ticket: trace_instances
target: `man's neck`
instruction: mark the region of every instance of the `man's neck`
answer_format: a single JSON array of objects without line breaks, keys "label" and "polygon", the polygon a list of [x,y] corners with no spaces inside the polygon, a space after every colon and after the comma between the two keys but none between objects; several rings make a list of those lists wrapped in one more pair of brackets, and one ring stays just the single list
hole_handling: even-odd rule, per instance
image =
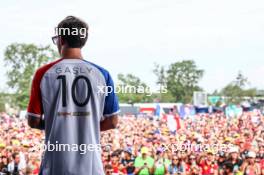
[{"label": "man's neck", "polygon": [[66,58],[73,59],[71,58],[77,59],[81,59],[83,58],[81,53],[81,49],[79,48],[62,48],[61,53],[62,58],[68,59]]}]

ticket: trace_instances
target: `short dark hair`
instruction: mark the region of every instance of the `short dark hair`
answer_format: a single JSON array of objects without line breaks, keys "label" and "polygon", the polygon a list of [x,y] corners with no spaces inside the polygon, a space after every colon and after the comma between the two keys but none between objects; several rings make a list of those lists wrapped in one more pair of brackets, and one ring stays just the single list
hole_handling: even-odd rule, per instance
[{"label": "short dark hair", "polygon": [[[59,33],[57,32],[57,33],[67,44],[70,48],[82,48],[85,44],[87,40],[88,36],[88,30],[89,28],[87,24],[82,20],[76,17],[72,16],[68,16],[60,22],[55,30],[58,31],[60,31]],[[82,35],[80,32],[83,28],[85,32],[86,33],[82,33],[86,35],[83,38]],[[62,36],[61,32],[64,29],[68,29],[68,33],[64,31],[63,35]],[[74,30],[76,32],[77,29],[78,33],[73,35]]]},{"label": "short dark hair", "polygon": [[12,158],[15,159],[18,154],[19,156],[19,153],[15,152],[12,154]]}]

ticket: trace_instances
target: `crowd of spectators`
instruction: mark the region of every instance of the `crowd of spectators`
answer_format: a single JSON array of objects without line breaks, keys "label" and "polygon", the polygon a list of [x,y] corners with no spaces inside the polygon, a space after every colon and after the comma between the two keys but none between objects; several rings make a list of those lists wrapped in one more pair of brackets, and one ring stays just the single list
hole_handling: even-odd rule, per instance
[{"label": "crowd of spectators", "polygon": [[34,175],[38,174],[39,168],[40,167],[41,151],[36,149],[38,144],[39,146],[44,140],[44,136],[42,132],[43,131],[32,129],[27,125],[27,121],[25,120],[18,119],[18,117],[14,115],[8,115],[5,113],[1,113],[0,116],[0,174],[21,175],[19,174]]},{"label": "crowd of spectators", "polygon": [[[118,128],[101,133],[102,159],[106,175],[173,175],[177,174],[188,175],[243,175],[264,175],[264,117],[259,111],[247,112],[240,116],[234,117],[226,117],[223,113],[207,114],[200,114],[180,120],[181,127],[178,127],[176,131],[170,131],[165,117],[158,119],[153,116],[138,116],[126,115],[119,118]],[[11,116],[1,112],[0,117],[0,172],[3,174],[22,174],[33,175],[38,174],[41,158],[42,151],[35,147],[44,143],[44,137],[43,132],[38,130],[29,128],[27,121],[19,119],[15,116]]]}]

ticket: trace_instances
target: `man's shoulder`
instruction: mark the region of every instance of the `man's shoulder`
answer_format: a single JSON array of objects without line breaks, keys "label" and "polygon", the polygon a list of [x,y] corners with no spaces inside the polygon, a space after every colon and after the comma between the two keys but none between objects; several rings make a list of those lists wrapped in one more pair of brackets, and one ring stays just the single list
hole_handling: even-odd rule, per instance
[{"label": "man's shoulder", "polygon": [[35,76],[41,76],[47,72],[52,66],[56,64],[62,60],[62,58],[60,59],[58,59],[44,65],[40,67],[36,70]]},{"label": "man's shoulder", "polygon": [[86,60],[82,60],[84,61],[88,64],[89,64],[94,67],[94,68],[98,70],[98,71],[104,78],[106,82],[110,82],[108,81],[112,79],[110,74],[109,71],[102,67],[92,62]]},{"label": "man's shoulder", "polygon": [[105,74],[109,74],[108,70],[107,70],[101,66],[99,66],[99,65],[89,61],[85,60],[82,60],[89,64],[98,69],[101,73]]}]

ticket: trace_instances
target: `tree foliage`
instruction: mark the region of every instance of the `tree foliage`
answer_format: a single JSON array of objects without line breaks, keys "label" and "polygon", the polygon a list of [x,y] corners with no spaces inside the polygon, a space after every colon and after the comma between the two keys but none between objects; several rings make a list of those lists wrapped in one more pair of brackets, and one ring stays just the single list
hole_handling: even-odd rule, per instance
[{"label": "tree foliage", "polygon": [[193,60],[182,60],[184,61],[176,62],[170,65],[167,71],[167,75],[166,80],[168,89],[175,98],[175,101],[177,102],[190,103],[192,100],[194,90],[195,91],[200,91],[203,89],[197,85],[204,74],[204,70],[198,68],[196,64]]},{"label": "tree foliage", "polygon": [[165,67],[160,65],[156,63],[154,65],[153,73],[156,75],[157,79],[156,84],[157,84],[159,88],[159,92],[154,95],[156,100],[160,102],[174,102],[174,99],[171,93],[167,91],[166,72]]},{"label": "tree foliage", "polygon": [[166,71],[164,68],[165,67],[155,64],[155,67],[153,71],[156,76],[157,76],[157,80],[156,84],[160,86],[165,86],[168,90],[166,94],[159,94],[162,95],[162,101],[173,102],[177,102],[190,103],[192,100],[194,90],[195,91],[200,91],[203,89],[197,85],[204,74],[204,70],[198,68],[196,64],[193,60],[184,60],[182,61],[176,62],[169,65],[169,67]]},{"label": "tree foliage", "polygon": [[248,78],[244,76],[241,72],[239,72],[234,81],[233,81],[227,85],[222,89],[220,94],[227,97],[228,100],[227,101],[228,104],[237,104],[241,103],[244,99],[244,97],[252,97],[256,96],[256,94],[257,90],[254,88],[246,89],[246,87],[249,83]]},{"label": "tree foliage", "polygon": [[157,80],[156,84],[160,86],[160,87],[165,86],[167,90],[168,90],[166,94],[160,94],[162,100],[160,101],[173,102],[177,102],[190,103],[192,100],[194,90],[195,91],[200,91],[203,89],[197,85],[204,74],[204,70],[198,68],[196,64],[193,60],[184,60],[182,61],[176,62],[169,65],[169,67],[166,71],[164,68],[165,67],[155,64],[155,67],[153,71],[156,76],[157,76]]},{"label": "tree foliage", "polygon": [[32,78],[37,68],[51,60],[57,57],[56,52],[49,46],[37,46],[33,44],[26,44],[14,43],[6,47],[4,55],[4,61],[7,68],[7,76],[8,80],[7,85],[16,93],[16,98],[13,103],[17,105],[21,109],[25,109],[28,103],[29,98],[30,84]]},{"label": "tree foliage", "polygon": [[118,74],[118,83],[116,88],[118,93],[118,95],[120,102],[124,103],[128,103],[132,104],[140,102],[151,102],[153,101],[151,92],[149,87],[137,77],[131,74],[125,74],[127,75],[122,74]]}]

